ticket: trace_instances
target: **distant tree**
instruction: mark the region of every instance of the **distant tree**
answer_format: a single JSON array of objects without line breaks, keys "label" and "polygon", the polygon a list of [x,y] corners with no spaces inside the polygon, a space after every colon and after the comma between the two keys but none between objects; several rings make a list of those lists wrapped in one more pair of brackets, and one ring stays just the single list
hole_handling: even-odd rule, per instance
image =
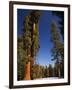
[{"label": "distant tree", "polygon": [[45,72],[46,74],[45,69],[46,69],[45,66],[42,66],[42,78],[45,78],[46,77]]},{"label": "distant tree", "polygon": [[48,73],[49,75],[48,71],[48,67],[46,65],[44,71],[44,76],[45,78],[48,77]]},{"label": "distant tree", "polygon": [[52,77],[53,75],[53,69],[51,64],[49,64],[48,69],[48,77]]},{"label": "distant tree", "polygon": [[38,65],[39,64],[34,64],[32,69],[33,71],[32,70],[33,74],[32,72],[32,78],[35,79],[42,78],[42,66]]},{"label": "distant tree", "polygon": [[60,18],[61,19],[57,22],[60,24],[59,28],[61,32],[60,32],[64,40],[64,11],[52,11],[53,14]]},{"label": "distant tree", "polygon": [[[57,29],[56,23],[54,22],[52,22],[51,27],[51,40],[53,44],[52,53],[52,55],[53,59],[51,59],[56,61],[59,66],[61,62],[62,64],[64,61],[64,45],[60,38],[60,34],[58,30]],[[61,68],[59,67],[58,66],[59,70],[58,68],[59,73],[59,77],[61,77]],[[64,64],[61,65],[64,67]],[[64,68],[63,67],[63,69],[64,69]]]}]

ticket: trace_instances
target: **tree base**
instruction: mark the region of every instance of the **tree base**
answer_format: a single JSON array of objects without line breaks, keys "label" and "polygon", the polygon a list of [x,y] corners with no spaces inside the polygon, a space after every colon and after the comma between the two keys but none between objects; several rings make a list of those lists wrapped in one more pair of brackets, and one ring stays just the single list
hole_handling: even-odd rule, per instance
[{"label": "tree base", "polygon": [[24,80],[31,80],[30,73],[30,63],[29,61],[26,65],[25,74]]}]

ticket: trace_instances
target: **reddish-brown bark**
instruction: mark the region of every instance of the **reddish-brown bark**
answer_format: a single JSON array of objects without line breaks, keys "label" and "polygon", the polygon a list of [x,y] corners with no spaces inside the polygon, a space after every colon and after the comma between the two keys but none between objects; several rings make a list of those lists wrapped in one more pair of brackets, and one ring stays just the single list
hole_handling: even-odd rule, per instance
[{"label": "reddish-brown bark", "polygon": [[25,75],[24,80],[31,80],[30,73],[30,61],[26,64]]}]

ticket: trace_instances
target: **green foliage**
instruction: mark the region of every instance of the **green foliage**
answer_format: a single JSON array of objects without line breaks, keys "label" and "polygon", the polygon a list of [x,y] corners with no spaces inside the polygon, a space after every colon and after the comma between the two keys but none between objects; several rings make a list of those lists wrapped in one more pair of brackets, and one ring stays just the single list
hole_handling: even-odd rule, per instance
[{"label": "green foliage", "polygon": [[64,12],[62,11],[52,11],[53,14],[60,18],[61,19],[57,22],[61,25],[59,27],[61,35],[62,35],[62,36],[64,40]]},{"label": "green foliage", "polygon": [[49,64],[48,71],[48,77],[52,77],[53,75],[53,68],[51,64]]},{"label": "green foliage", "polygon": [[23,34],[22,36],[18,36],[17,47],[17,67],[18,71],[17,69],[18,80],[23,80],[25,75],[26,65],[26,64],[30,59],[30,58],[32,59],[30,64],[32,65],[30,65],[31,67],[30,66],[31,71],[30,69],[31,73],[31,79],[34,79],[43,78],[56,76],[59,77],[60,73],[62,78],[64,75],[64,45],[61,40],[60,37],[61,36],[58,30],[57,29],[56,23],[54,22],[52,22],[51,27],[51,40],[53,44],[52,53],[53,60],[57,61],[55,62],[55,66],[53,68],[52,65],[46,66],[42,66],[38,64],[32,63],[33,62],[35,61],[36,57],[37,54],[40,46],[39,45],[39,38],[38,23],[40,15],[40,12],[35,10],[34,10],[30,12],[29,15],[26,16],[24,20],[23,27]]},{"label": "green foliage", "polygon": [[33,67],[32,75],[33,79],[42,78],[41,67],[39,65],[35,64]]},{"label": "green foliage", "polygon": [[[58,67],[58,70],[60,70],[58,73],[60,73],[64,72],[64,45],[60,38],[60,34],[58,30],[57,29],[56,23],[54,22],[52,22],[51,29],[51,35],[52,33],[51,40],[53,44],[52,53],[52,55],[53,59],[51,60],[55,60],[57,65],[55,66]],[[61,71],[61,62],[62,64],[63,70]],[[63,74],[62,77],[64,76]]]},{"label": "green foliage", "polygon": [[30,48],[32,43],[31,42],[31,33],[30,28],[31,28],[29,24],[29,16],[26,16],[25,18],[23,28],[24,26],[23,33],[23,37],[24,49],[25,50],[27,51],[28,48]]},{"label": "green foliage", "polygon": [[[35,11],[31,11],[30,14],[25,17],[24,16],[23,29],[23,35],[20,37],[19,35],[18,38],[17,53],[17,59],[18,71],[17,69],[18,73],[18,80],[20,80],[24,79],[25,73],[24,74],[25,70],[26,62],[28,62],[29,58],[29,56],[33,58],[35,61],[35,58],[39,48],[39,39],[38,24],[39,18],[40,16],[38,11],[34,10]],[[35,28],[33,28],[33,25],[35,25]],[[32,64],[32,62],[30,63]],[[31,66],[32,69],[32,65]]]},{"label": "green foliage", "polygon": [[31,11],[30,16],[31,16],[30,20],[34,23],[38,23],[40,16],[40,11],[36,10],[32,10],[34,11]]},{"label": "green foliage", "polygon": [[[34,10],[35,11],[31,11],[29,15],[25,17],[24,24],[23,35],[24,49],[25,49],[29,52],[28,50],[30,49],[33,54],[33,57],[36,56],[37,52],[39,48],[39,36],[38,27],[38,23],[37,23],[39,19],[39,12]],[[35,25],[35,27],[33,30],[33,25]],[[32,51],[31,49],[32,46]],[[31,53],[30,54],[31,56]]]},{"label": "green foliage", "polygon": [[56,23],[54,21],[51,26],[52,27],[51,30],[52,38],[51,36],[53,44],[52,54],[55,60],[60,58],[59,57],[60,55],[62,59],[63,57],[62,56],[64,52],[62,51],[64,48],[64,46],[60,39],[60,34],[57,30]]},{"label": "green foliage", "polygon": [[26,60],[27,56],[26,58],[26,53],[23,48],[23,42],[22,37],[18,37],[17,46],[17,69],[18,73],[17,71],[18,79],[18,80],[22,80],[24,77],[24,71],[25,65],[27,58]]},{"label": "green foliage", "polygon": [[33,47],[34,51],[34,55],[35,57],[39,49],[39,35],[38,28],[38,24],[35,24],[34,37],[34,49]]},{"label": "green foliage", "polygon": [[33,79],[48,78],[49,77],[57,76],[55,75],[53,75],[53,69],[54,69],[51,64],[48,66],[42,66],[38,64],[34,64],[32,71],[32,75]]}]

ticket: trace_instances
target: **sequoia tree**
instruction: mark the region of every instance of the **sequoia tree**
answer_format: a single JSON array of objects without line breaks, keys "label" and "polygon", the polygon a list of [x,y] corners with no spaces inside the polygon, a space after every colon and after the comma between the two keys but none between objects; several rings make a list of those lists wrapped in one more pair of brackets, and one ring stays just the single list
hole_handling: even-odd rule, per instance
[{"label": "sequoia tree", "polygon": [[[32,79],[31,75],[32,77],[31,73],[32,75],[32,67],[34,63],[35,59],[36,56],[39,49],[39,37],[38,24],[39,19],[40,15],[40,12],[35,10],[33,11],[31,11],[29,15],[25,17],[24,23],[23,27],[24,25],[23,33],[23,37],[24,49],[27,54],[26,56],[27,60],[26,59],[27,66],[29,62],[30,67],[30,71],[29,69],[30,73],[29,75],[30,79]],[[26,79],[26,75],[24,78]],[[27,67],[26,66],[26,68],[27,68]]]}]

